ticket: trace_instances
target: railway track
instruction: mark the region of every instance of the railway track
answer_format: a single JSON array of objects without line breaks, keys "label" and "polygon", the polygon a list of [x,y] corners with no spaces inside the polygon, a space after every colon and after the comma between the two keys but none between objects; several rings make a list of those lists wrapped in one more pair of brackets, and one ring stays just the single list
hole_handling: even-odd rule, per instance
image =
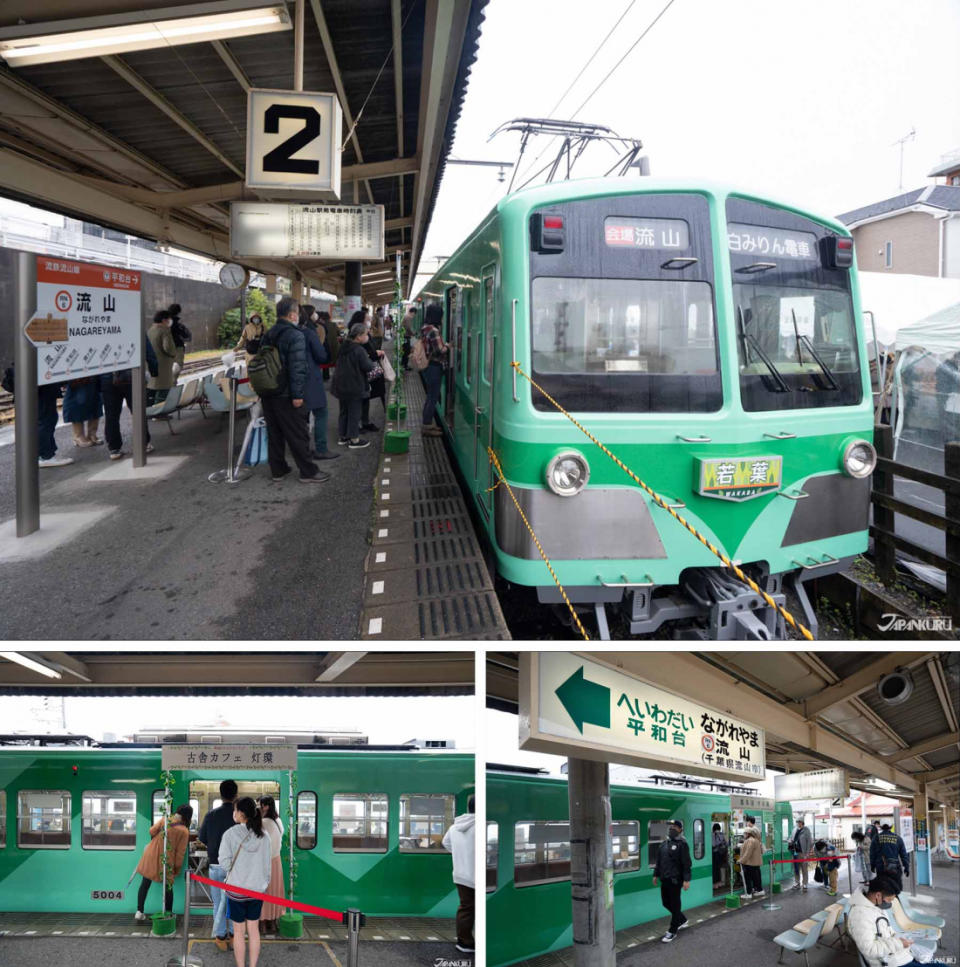
[{"label": "railway track", "polygon": [[[212,352],[207,356],[186,361],[181,372],[181,377],[210,368],[221,357],[222,353],[210,351]],[[14,399],[12,395],[0,390],[0,426],[12,424],[15,418]],[[243,357],[243,350],[237,354],[240,359]]]}]

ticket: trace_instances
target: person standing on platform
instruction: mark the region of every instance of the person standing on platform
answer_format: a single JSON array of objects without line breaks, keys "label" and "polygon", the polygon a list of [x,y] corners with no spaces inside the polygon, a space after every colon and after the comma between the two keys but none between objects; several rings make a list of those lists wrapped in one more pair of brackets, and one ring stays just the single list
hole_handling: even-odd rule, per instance
[{"label": "person standing on platform", "polygon": [[883,823],[879,835],[875,837],[871,845],[870,857],[872,867],[879,875],[887,877],[895,883],[899,893],[903,888],[903,876],[910,876],[910,863],[903,839],[891,830],[891,823]]},{"label": "person standing on platform", "polygon": [[440,331],[443,309],[438,303],[432,303],[426,307],[424,315],[425,320],[420,336],[428,364],[421,374],[426,392],[426,397],[423,409],[421,431],[424,436],[442,436],[442,431],[436,411],[439,403],[444,372],[447,364],[448,346],[444,343]]},{"label": "person standing on platform", "polygon": [[285,457],[285,446],[289,448],[300,472],[299,481],[306,483],[319,483],[329,481],[330,475],[320,470],[309,457],[308,410],[304,404],[307,376],[306,339],[299,327],[299,303],[290,297],[283,297],[278,305],[276,323],[263,337],[262,346],[275,346],[279,354],[285,383],[276,395],[261,397],[268,438],[268,456],[273,481],[280,481],[292,471]]},{"label": "person standing on platform", "polygon": [[803,819],[797,819],[794,833],[787,846],[794,858],[794,864],[795,886],[800,888],[802,892],[807,892],[809,872],[806,859],[813,850],[813,840],[812,833],[806,827]]},{"label": "person standing on platform", "polygon": [[63,400],[63,422],[72,424],[74,447],[87,448],[102,444],[103,440],[97,434],[100,418],[103,414],[100,386],[100,380],[96,377],[85,377],[69,382]]},{"label": "person standing on platform", "polygon": [[[104,411],[104,431],[109,460],[120,460],[124,454],[122,447],[123,439],[120,427],[120,417],[124,401],[126,401],[129,412],[133,415],[132,386],[132,370],[119,370],[112,373],[102,374],[100,378],[100,388]],[[154,449],[148,428],[146,434],[146,452],[151,453]],[[149,341],[146,345],[152,353]]]},{"label": "person standing on platform", "polygon": [[370,336],[363,322],[351,326],[347,339],[341,348],[331,390],[339,398],[338,443],[351,449],[365,448],[370,445],[368,440],[362,439],[359,434],[363,400],[368,398],[370,390],[367,375],[374,369],[374,364],[368,356],[364,345]]},{"label": "person standing on platform", "polygon": [[740,863],[744,878],[745,891],[743,895],[745,899],[763,896],[761,872],[762,856],[762,848],[759,831],[753,823],[751,817],[747,817],[747,824],[740,850]]},{"label": "person standing on platform", "polygon": [[260,313],[253,313],[248,319],[242,329],[239,341],[235,346],[235,350],[244,349],[248,358],[252,358],[259,350],[261,341],[265,331]]},{"label": "person standing on platform", "polygon": [[235,802],[233,817],[236,824],[226,831],[220,845],[220,863],[227,873],[224,890],[227,895],[228,916],[234,928],[234,956],[237,967],[245,967],[246,944],[249,943],[250,953],[249,967],[256,967],[260,952],[259,922],[264,902],[229,889],[235,887],[265,894],[270,883],[271,871],[271,841],[264,828],[261,812],[252,798],[244,796]]},{"label": "person standing on platform", "polygon": [[415,329],[415,323],[417,312],[416,306],[409,306],[406,311],[401,323],[401,330],[399,335],[402,340],[402,351],[401,366],[404,371],[409,371],[409,358],[412,347],[412,340]]},{"label": "person standing on platform", "polygon": [[338,326],[332,320],[329,312],[322,311],[318,313],[320,327],[324,328],[326,335],[325,347],[328,357],[328,361],[324,368],[323,378],[326,382],[330,377],[330,369],[336,366],[339,353],[340,343],[340,335]]},{"label": "person standing on platform", "polygon": [[855,831],[850,835],[854,842],[854,869],[861,878],[864,883],[868,882],[872,877],[869,868],[869,853],[865,846],[865,834],[859,831]]},{"label": "person standing on platform", "polygon": [[[276,810],[275,801],[272,796],[264,795],[259,798],[258,803],[263,820],[263,827],[271,841],[271,872],[269,886],[265,892],[270,895],[285,898],[285,888],[281,857],[283,827]],[[268,901],[264,905],[261,916],[265,932],[277,932],[276,920],[285,912],[285,908]]]},{"label": "person standing on platform", "polygon": [[[208,862],[208,878],[220,882],[226,880],[226,871],[220,862],[220,849],[222,838],[225,832],[236,824],[233,814],[235,801],[238,791],[237,783],[230,778],[221,782],[219,788],[221,804],[207,813],[199,830],[198,839],[207,846]],[[226,895],[223,889],[211,888],[215,891],[212,898],[214,907],[212,936],[219,950],[226,951],[233,934],[233,930],[227,919]]]},{"label": "person standing on platform", "polygon": [[453,824],[445,833],[442,840],[443,847],[452,854],[453,864],[453,879],[459,895],[459,905],[456,916],[457,950],[466,953],[473,953],[475,948],[474,939],[475,879],[475,798],[472,794],[468,800],[466,813],[456,817]]},{"label": "person standing on platform", "polygon": [[186,343],[192,341],[192,334],[189,328],[181,322],[180,315],[182,311],[180,304],[172,303],[168,310],[171,315],[171,334],[176,350],[176,361],[177,366],[176,375],[178,375],[182,369],[185,357],[185,349]]},{"label": "person standing on platform", "polygon": [[714,889],[719,889],[726,885],[727,877],[726,872],[728,868],[729,852],[728,844],[720,823],[714,823],[712,827],[712,849],[713,883]]},{"label": "person standing on platform", "polygon": [[338,458],[340,454],[329,451],[327,437],[328,408],[326,393],[323,385],[322,368],[328,357],[324,343],[326,332],[319,326],[318,315],[311,305],[301,306],[301,320],[300,327],[306,340],[307,375],[304,402],[306,409],[313,415],[314,421],[313,434],[316,459],[327,460]]},{"label": "person standing on platform", "polygon": [[148,406],[166,399],[169,391],[176,383],[173,366],[176,361],[177,352],[170,329],[172,322],[172,316],[168,310],[160,310],[154,316],[154,322],[147,334],[157,359],[157,373],[148,380]]},{"label": "person standing on platform", "polygon": [[150,827],[151,840],[145,849],[135,871],[143,877],[138,893],[136,921],[141,922],[147,919],[143,909],[152,882],[162,883],[164,879],[164,865],[168,866],[166,882],[167,887],[162,908],[166,914],[172,912],[174,881],[181,871],[189,841],[189,829],[193,813],[192,806],[181,804],[170,818],[167,828],[166,845],[166,857],[164,853],[164,817]]},{"label": "person standing on platform", "polygon": [[682,913],[681,891],[689,890],[692,866],[689,846],[682,835],[683,825],[682,820],[676,819],[670,822],[668,829],[668,840],[661,842],[653,874],[653,887],[660,883],[662,904],[671,914],[671,921],[667,931],[662,939],[663,944],[674,940],[679,930],[688,927],[687,917]]},{"label": "person standing on platform", "polygon": [[57,457],[57,446],[55,438],[55,432],[59,417],[57,402],[61,394],[60,384],[45,384],[37,386],[38,398],[37,424],[38,442],[38,464],[39,468],[66,466],[74,463],[74,458],[67,456]]}]

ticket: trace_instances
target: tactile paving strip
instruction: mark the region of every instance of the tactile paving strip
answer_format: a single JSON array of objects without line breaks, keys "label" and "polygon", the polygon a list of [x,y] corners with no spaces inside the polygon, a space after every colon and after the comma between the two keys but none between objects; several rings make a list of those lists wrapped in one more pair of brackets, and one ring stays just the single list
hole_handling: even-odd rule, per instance
[{"label": "tactile paving strip", "polygon": [[[507,640],[510,636],[469,515],[442,439],[421,436],[417,418],[402,427],[411,429],[410,446],[407,454],[383,454],[377,476],[377,496],[374,507],[370,551],[367,559],[360,635],[366,640]],[[416,374],[409,374],[406,385],[408,414],[419,414],[423,403],[423,391]]]}]

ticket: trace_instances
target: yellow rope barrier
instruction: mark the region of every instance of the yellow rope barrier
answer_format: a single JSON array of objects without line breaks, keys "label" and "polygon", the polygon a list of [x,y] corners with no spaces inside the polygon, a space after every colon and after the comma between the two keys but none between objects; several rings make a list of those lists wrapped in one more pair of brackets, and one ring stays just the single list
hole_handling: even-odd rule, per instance
[{"label": "yellow rope barrier", "polygon": [[590,639],[579,618],[547,556],[540,542],[532,528],[504,474],[499,459],[489,446],[487,450],[489,457],[495,468],[499,478],[497,484],[488,490],[493,490],[502,483],[506,486],[508,492],[522,520],[536,545],[541,556],[556,584],[570,612],[577,627],[585,641],[589,641]]},{"label": "yellow rope barrier", "polygon": [[[811,641],[815,640],[811,632],[794,618],[792,614],[779,604],[736,565],[725,553],[715,546],[710,541],[666,503],[662,498],[584,427],[524,371],[518,361],[514,360],[510,365],[519,373],[568,419],[608,456],[633,480],[645,491],[658,506],[665,510],[709,550],[746,585],[763,599],[767,605],[774,608],[796,630],[806,639]],[[489,450],[492,459],[496,460],[495,455]]]}]

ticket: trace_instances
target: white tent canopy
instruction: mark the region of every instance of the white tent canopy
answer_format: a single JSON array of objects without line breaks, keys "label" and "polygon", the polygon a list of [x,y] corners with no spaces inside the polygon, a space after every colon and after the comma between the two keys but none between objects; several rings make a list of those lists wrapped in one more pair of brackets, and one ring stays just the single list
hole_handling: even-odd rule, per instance
[{"label": "white tent canopy", "polygon": [[[882,345],[890,345],[895,341],[897,332],[905,326],[910,326],[947,306],[960,302],[960,279],[877,272],[860,272],[858,276],[861,309],[873,312],[877,338]],[[864,322],[867,341],[874,339],[869,317]]]},{"label": "white tent canopy", "polygon": [[902,351],[911,346],[919,346],[933,354],[947,356],[960,352],[960,301],[896,331],[896,351]]}]

